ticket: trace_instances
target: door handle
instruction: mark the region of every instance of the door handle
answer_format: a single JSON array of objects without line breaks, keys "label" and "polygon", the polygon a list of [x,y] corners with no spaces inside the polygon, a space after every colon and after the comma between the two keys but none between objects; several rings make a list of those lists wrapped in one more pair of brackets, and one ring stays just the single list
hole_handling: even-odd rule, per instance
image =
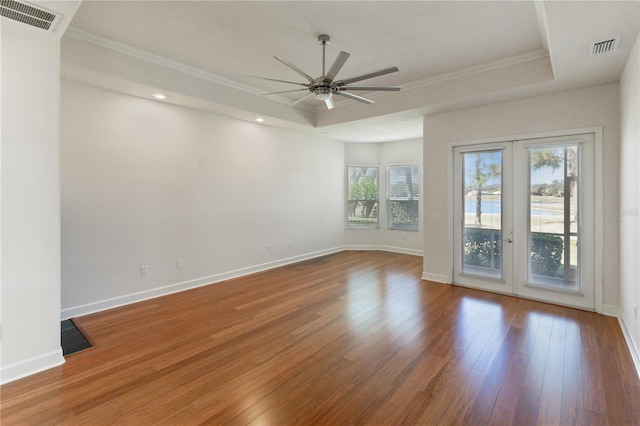
[{"label": "door handle", "polygon": [[[508,237],[503,240],[508,243],[513,243],[513,240],[511,236]],[[513,233],[512,229],[508,229],[507,232],[510,235],[514,234]]]}]

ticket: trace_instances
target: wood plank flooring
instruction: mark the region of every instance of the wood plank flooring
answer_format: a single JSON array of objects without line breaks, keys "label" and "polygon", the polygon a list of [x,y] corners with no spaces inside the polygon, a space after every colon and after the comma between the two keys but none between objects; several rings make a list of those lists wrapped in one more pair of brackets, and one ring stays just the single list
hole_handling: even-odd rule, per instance
[{"label": "wood plank flooring", "polygon": [[422,258],[382,252],[345,252],[76,319],[97,347],[68,357],[65,365],[1,387],[1,425],[46,424],[92,425],[107,424],[151,424],[176,425],[217,424],[252,425],[329,424],[511,424],[526,425],[583,424],[640,425],[640,384],[616,319],[587,312],[420,280]]}]

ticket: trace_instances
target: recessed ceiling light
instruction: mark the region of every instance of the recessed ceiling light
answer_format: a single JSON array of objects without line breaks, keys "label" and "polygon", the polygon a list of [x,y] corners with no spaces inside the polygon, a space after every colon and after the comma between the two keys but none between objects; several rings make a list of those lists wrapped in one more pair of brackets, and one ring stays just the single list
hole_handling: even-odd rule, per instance
[{"label": "recessed ceiling light", "polygon": [[265,121],[264,118],[259,117],[255,119],[255,121],[261,123]]},{"label": "recessed ceiling light", "polygon": [[166,95],[165,95],[161,93],[155,93],[151,95],[156,99],[161,100],[166,99]]}]

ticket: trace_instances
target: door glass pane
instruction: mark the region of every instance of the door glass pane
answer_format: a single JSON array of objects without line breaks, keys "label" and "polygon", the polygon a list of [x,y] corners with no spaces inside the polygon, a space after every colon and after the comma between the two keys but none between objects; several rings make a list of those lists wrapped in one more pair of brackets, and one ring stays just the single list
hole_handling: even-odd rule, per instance
[{"label": "door glass pane", "polygon": [[529,148],[529,225],[528,247],[529,253],[528,281],[532,285],[552,288],[558,290],[575,291],[579,290],[578,267],[578,245],[579,241],[578,224],[579,144],[539,148]]},{"label": "door glass pane", "polygon": [[462,269],[464,273],[496,278],[502,278],[502,156],[502,150],[468,152],[462,153],[463,173],[463,225],[462,236],[463,242]]}]

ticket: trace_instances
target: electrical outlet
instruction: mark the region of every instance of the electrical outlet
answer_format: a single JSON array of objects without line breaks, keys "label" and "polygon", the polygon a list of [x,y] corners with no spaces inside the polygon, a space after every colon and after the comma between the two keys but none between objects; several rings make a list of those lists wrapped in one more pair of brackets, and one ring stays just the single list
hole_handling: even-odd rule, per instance
[{"label": "electrical outlet", "polygon": [[267,244],[267,251],[270,252],[272,251],[272,246],[271,244]]},{"label": "electrical outlet", "polygon": [[635,303],[634,306],[634,316],[636,320],[638,317],[638,307]]},{"label": "electrical outlet", "polygon": [[142,265],[140,268],[140,274],[141,276],[145,276],[148,275],[148,265]]},{"label": "electrical outlet", "polygon": [[182,259],[178,259],[177,261],[176,259],[176,268],[178,269],[182,269],[183,267],[183,261]]}]

